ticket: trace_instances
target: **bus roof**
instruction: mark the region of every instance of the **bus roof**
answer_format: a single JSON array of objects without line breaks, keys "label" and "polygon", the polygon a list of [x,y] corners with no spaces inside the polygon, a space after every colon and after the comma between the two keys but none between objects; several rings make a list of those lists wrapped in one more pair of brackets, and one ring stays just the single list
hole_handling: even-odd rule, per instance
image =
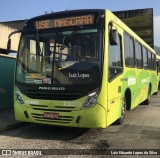
[{"label": "bus roof", "polygon": [[101,12],[102,13],[103,12],[104,14],[105,10],[106,9],[82,9],[78,10],[68,10],[56,12],[51,13],[38,16],[32,18],[27,21],[34,20],[36,20],[46,18],[52,18],[52,17],[57,15],[60,16],[65,14],[66,15],[70,14],[68,15],[75,13],[73,14],[79,13],[79,14],[87,12]]}]

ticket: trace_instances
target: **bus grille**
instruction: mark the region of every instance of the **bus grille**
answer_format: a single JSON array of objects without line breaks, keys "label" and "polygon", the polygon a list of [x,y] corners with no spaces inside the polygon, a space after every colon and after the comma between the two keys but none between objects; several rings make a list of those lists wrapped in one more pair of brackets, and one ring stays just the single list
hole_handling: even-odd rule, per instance
[{"label": "bus grille", "polygon": [[53,100],[75,100],[80,98],[84,96],[86,94],[72,92],[68,93],[54,93],[46,91],[45,92],[41,91],[28,90],[23,93],[29,97],[29,98],[38,99]]},{"label": "bus grille", "polygon": [[69,116],[59,116],[59,118],[57,119],[46,118],[42,115],[44,114],[41,114],[31,113],[31,115],[36,121],[50,123],[64,123],[68,124],[72,122],[74,118],[75,117]]},{"label": "bus grille", "polygon": [[72,110],[76,110],[76,107],[62,106],[55,106],[52,108],[49,107],[49,105],[34,105],[30,104],[30,107],[35,110],[47,111],[56,112],[71,112]]}]

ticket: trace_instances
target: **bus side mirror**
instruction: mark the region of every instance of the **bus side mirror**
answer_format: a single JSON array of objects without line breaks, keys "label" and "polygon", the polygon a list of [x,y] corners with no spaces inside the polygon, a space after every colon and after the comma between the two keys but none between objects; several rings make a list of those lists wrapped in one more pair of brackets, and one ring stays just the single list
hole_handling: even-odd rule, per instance
[{"label": "bus side mirror", "polygon": [[9,37],[7,44],[7,54],[9,54],[11,49],[11,39]]},{"label": "bus side mirror", "polygon": [[110,45],[118,45],[118,31],[114,29],[111,29],[110,32]]}]

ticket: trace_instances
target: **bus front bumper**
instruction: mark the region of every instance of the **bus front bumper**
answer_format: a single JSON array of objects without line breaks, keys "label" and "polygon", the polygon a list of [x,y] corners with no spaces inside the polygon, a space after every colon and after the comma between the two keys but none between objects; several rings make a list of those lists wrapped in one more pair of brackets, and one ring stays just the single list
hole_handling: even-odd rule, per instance
[{"label": "bus front bumper", "polygon": [[[65,126],[75,127],[88,128],[105,128],[106,126],[106,111],[101,105],[97,104],[93,107],[86,109],[82,110],[78,110],[67,112],[61,112],[63,111],[58,112],[54,112],[42,110],[41,109],[37,110],[33,109],[33,108],[18,104],[14,106],[16,120],[24,122],[30,122],[44,124],[52,125]],[[46,118],[45,115],[46,113],[52,116],[52,114],[58,116],[55,118]]]}]

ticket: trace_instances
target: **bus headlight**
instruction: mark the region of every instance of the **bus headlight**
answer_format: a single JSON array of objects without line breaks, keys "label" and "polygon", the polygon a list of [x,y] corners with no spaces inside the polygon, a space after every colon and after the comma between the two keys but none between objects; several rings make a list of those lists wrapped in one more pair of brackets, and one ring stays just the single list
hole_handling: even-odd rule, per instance
[{"label": "bus headlight", "polygon": [[100,88],[98,88],[93,91],[94,92],[89,93],[87,98],[82,108],[81,109],[89,108],[94,106],[97,102],[97,98],[98,98],[100,92]]},{"label": "bus headlight", "polygon": [[16,95],[16,101],[20,104],[24,104],[24,102],[21,91],[17,88],[16,89],[16,93],[15,91]]}]

